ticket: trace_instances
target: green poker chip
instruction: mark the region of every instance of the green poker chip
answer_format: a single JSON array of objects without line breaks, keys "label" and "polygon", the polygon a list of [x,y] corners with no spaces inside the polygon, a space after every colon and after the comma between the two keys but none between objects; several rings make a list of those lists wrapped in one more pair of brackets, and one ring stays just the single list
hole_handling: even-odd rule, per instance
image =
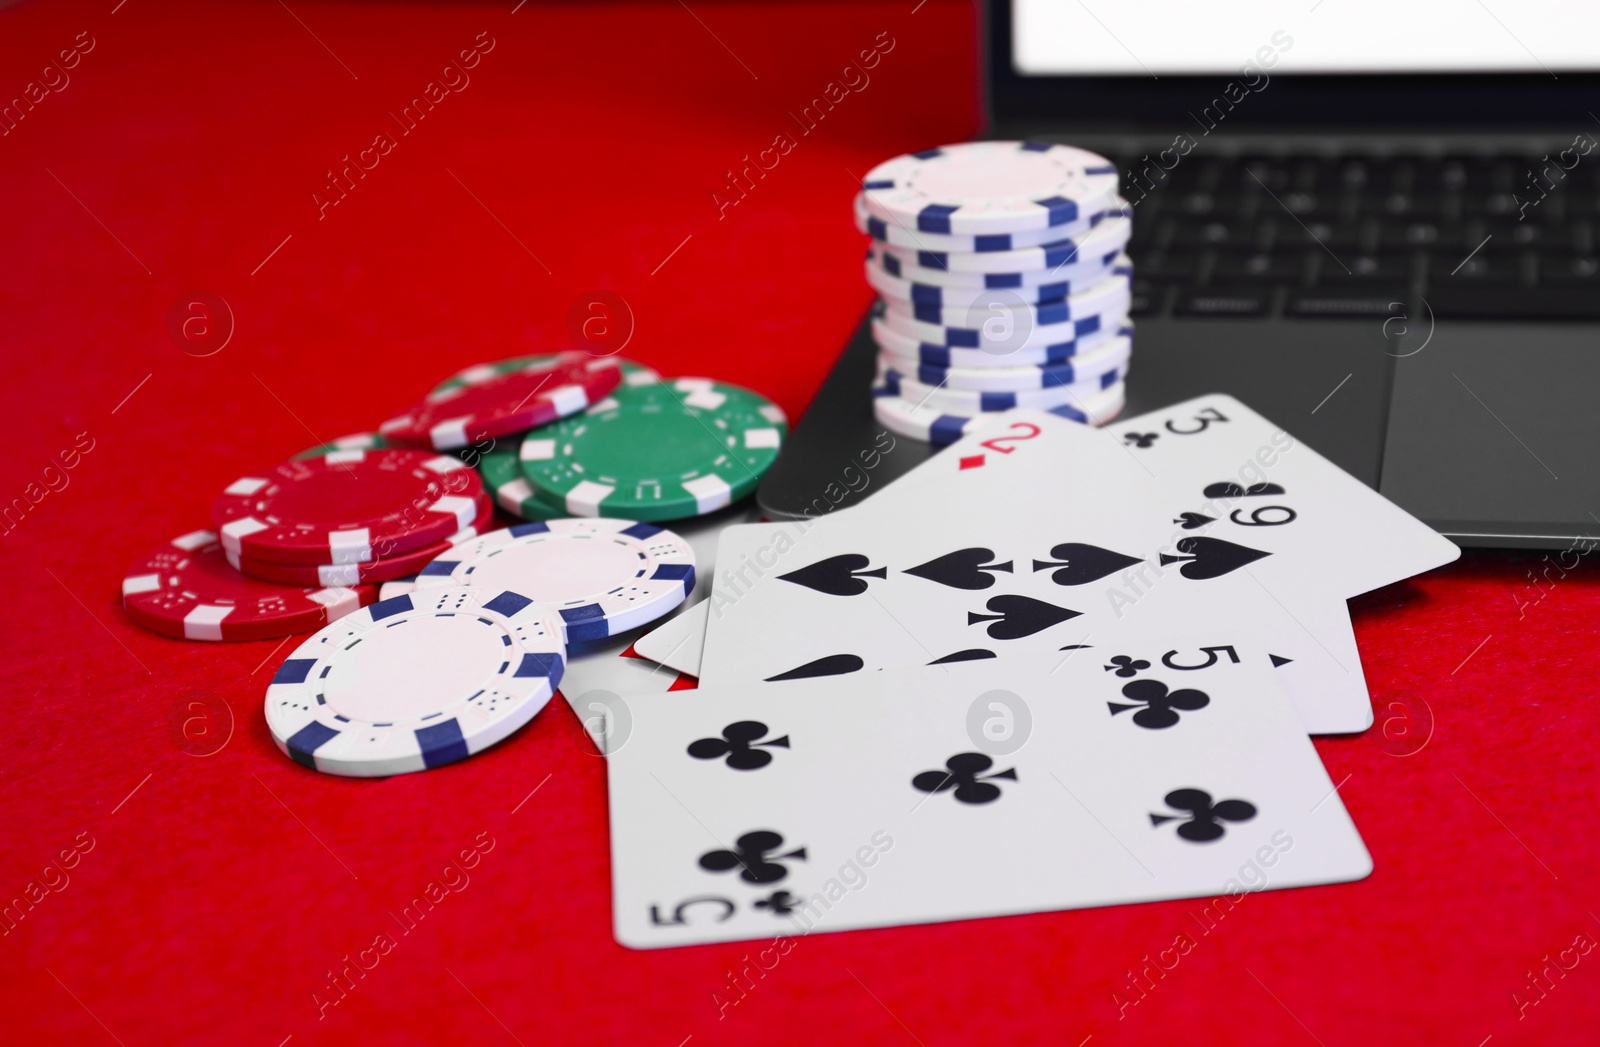
[{"label": "green poker chip", "polygon": [[587,412],[529,432],[519,450],[521,471],[538,506],[556,506],[566,516],[605,516],[650,521],[688,518],[715,511],[751,493],[777,456],[788,428],[782,410],[761,395],[737,386],[699,378],[683,378],[646,385],[623,387]]},{"label": "green poker chip", "polygon": [[[440,383],[429,394],[430,398],[465,385],[475,385],[500,375],[531,366],[544,366],[555,362],[560,354],[548,353],[527,355],[474,365],[459,372]],[[660,382],[660,375],[650,368],[636,362],[619,357],[596,356],[592,367],[606,367],[615,363],[623,373],[623,385],[635,386]]]},{"label": "green poker chip", "polygon": [[545,503],[532,488],[521,470],[517,446],[514,441],[509,448],[493,450],[480,456],[476,468],[495,503],[502,510],[524,520],[539,521],[561,518],[568,516],[565,510]]},{"label": "green poker chip", "polygon": [[374,432],[366,432],[347,435],[326,443],[305,450],[293,456],[294,460],[299,460],[322,456],[341,451],[382,449],[389,446],[386,440],[381,434]]}]

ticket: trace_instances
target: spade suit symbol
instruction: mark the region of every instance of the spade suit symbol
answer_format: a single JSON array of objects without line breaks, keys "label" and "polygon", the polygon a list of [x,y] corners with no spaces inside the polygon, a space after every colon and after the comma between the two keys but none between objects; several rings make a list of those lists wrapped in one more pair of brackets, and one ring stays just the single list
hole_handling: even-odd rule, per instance
[{"label": "spade suit symbol", "polygon": [[1185,511],[1172,521],[1181,525],[1183,530],[1192,530],[1214,521],[1215,518],[1198,513]]},{"label": "spade suit symbol", "polygon": [[1160,554],[1159,561],[1162,567],[1181,562],[1180,574],[1192,580],[1204,580],[1223,576],[1271,554],[1219,539],[1200,536],[1190,536],[1178,540],[1176,547],[1182,555]]},{"label": "spade suit symbol", "polygon": [[985,606],[992,614],[986,615],[968,612],[968,626],[987,621],[991,622],[986,631],[992,639],[1006,640],[1023,638],[1080,615],[1080,612],[1021,595],[1003,595],[990,598]]},{"label": "spade suit symbol", "polygon": [[970,590],[979,590],[992,587],[997,579],[990,572],[1012,572],[1012,562],[989,563],[996,555],[988,548],[974,547],[954,551],[904,571],[908,574],[951,587]]},{"label": "spade suit symbol", "polygon": [[788,581],[829,595],[842,596],[857,596],[867,591],[867,578],[886,578],[887,568],[869,569],[870,560],[866,555],[846,553],[827,558],[779,576],[780,580]]},{"label": "spade suit symbol", "polygon": [[1231,499],[1252,496],[1279,495],[1284,494],[1285,490],[1281,485],[1266,482],[1254,484],[1247,488],[1235,482],[1228,481],[1209,484],[1203,490],[1203,496],[1210,499],[1223,498]]},{"label": "spade suit symbol", "polygon": [[1067,586],[1083,584],[1097,580],[1141,561],[1137,558],[1085,543],[1064,543],[1052,547],[1050,554],[1056,561],[1033,560],[1033,572],[1057,568],[1050,577],[1056,584]]},{"label": "spade suit symbol", "polygon": [[765,683],[846,674],[859,671],[865,666],[864,660],[856,655],[846,653],[826,656],[765,679]]}]

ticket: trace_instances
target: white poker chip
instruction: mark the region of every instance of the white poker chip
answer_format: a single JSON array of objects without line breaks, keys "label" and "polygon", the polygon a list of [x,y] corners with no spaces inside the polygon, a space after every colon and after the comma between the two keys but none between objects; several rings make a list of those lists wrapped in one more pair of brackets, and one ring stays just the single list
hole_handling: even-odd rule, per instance
[{"label": "white poker chip", "polygon": [[408,594],[415,590],[417,575],[413,574],[382,583],[379,593],[379,600],[387,600],[397,596]]},{"label": "white poker chip", "polygon": [[434,586],[468,587],[477,590],[510,590],[525,594],[550,608],[559,617],[568,645],[584,644],[635,628],[662,616],[684,602],[695,583],[695,555],[688,542],[672,532],[646,523],[600,517],[585,517],[526,523],[490,533],[444,553],[415,576],[418,594]]},{"label": "white poker chip", "polygon": [[1131,355],[1125,351],[1120,354],[1098,354],[1090,359],[1100,366],[1082,371],[1076,382],[1056,384],[1034,389],[980,391],[952,388],[945,384],[920,381],[917,370],[905,371],[880,362],[873,393],[900,397],[912,403],[956,414],[967,415],[1007,410],[1017,407],[1048,409],[1092,398],[1102,390],[1125,379]]},{"label": "white poker chip", "polygon": [[1126,366],[1118,366],[1098,376],[1074,384],[1038,390],[1011,392],[974,392],[927,385],[906,377],[894,369],[881,369],[873,388],[874,397],[898,397],[916,406],[943,413],[967,416],[999,412],[1021,407],[1045,410],[1076,405],[1094,398],[1103,390],[1124,380]]},{"label": "white poker chip", "polygon": [[1120,215],[1104,220],[1080,235],[1060,238],[1043,245],[1012,250],[982,253],[941,251],[880,244],[876,248],[884,258],[896,260],[902,271],[909,266],[942,273],[989,275],[1031,273],[1041,271],[1054,275],[1064,269],[1101,259],[1107,254],[1123,251],[1131,237],[1132,219]]},{"label": "white poker chip", "polygon": [[890,329],[921,342],[972,348],[991,348],[1001,352],[1073,341],[1126,317],[1131,306],[1130,272],[1119,267],[1108,279],[1062,301],[1033,306],[1018,306],[998,301],[961,308],[918,305],[909,307],[904,303],[885,299],[880,317]]},{"label": "white poker chip", "polygon": [[1131,352],[1133,328],[1125,325],[1114,336],[1096,347],[1057,363],[1010,367],[948,367],[922,363],[914,357],[905,357],[879,350],[879,369],[892,369],[925,385],[976,393],[1029,391],[1078,384],[1125,365]]},{"label": "white poker chip", "polygon": [[1077,222],[1037,230],[981,236],[943,234],[918,230],[911,224],[904,225],[872,216],[867,209],[864,195],[858,194],[852,202],[856,228],[879,242],[918,250],[978,253],[1004,251],[1040,246],[1063,238],[1081,235],[1106,218],[1117,215],[1132,216],[1132,205],[1120,197],[1108,202],[1105,210],[1093,210]]},{"label": "white poker chip", "polygon": [[1042,272],[1037,280],[1012,279],[1002,275],[955,274],[901,265],[898,259],[883,256],[876,245],[868,253],[865,264],[866,281],[884,298],[916,304],[961,308],[995,300],[998,295],[1002,300],[1031,305],[1058,301],[1105,279],[1124,256],[1114,252],[1054,271]]},{"label": "white poker chip", "polygon": [[265,695],[265,716],[276,744],[292,760],[325,773],[356,777],[386,776],[444,766],[490,747],[530,721],[555,693],[565,669],[565,649],[558,617],[547,607],[516,591],[475,588],[439,588],[381,600],[322,629],[293,652],[277,672]]},{"label": "white poker chip", "polygon": [[[944,413],[929,406],[920,406],[903,398],[874,390],[874,414],[879,423],[896,434],[940,446],[951,444],[962,438],[967,432],[987,424],[1001,414],[982,414],[965,415]],[[1121,411],[1125,402],[1125,387],[1120,381],[1091,398],[1047,409],[1051,413],[1081,423],[1102,425],[1111,420]]]},{"label": "white poker chip", "polygon": [[1119,180],[1115,165],[1100,155],[1068,145],[1009,141],[974,141],[898,156],[870,170],[862,183],[868,214],[924,232],[966,236],[1013,233],[1075,225],[1097,210],[1106,210],[1117,197]]},{"label": "white poker chip", "polygon": [[1058,363],[1099,349],[1116,334],[1127,321],[1125,316],[1107,317],[1097,329],[1079,332],[1075,338],[1062,342],[1026,348],[990,345],[975,347],[953,346],[941,343],[921,342],[886,325],[880,316],[872,320],[873,339],[881,350],[895,356],[941,367],[983,368],[988,367],[1010,368]]}]

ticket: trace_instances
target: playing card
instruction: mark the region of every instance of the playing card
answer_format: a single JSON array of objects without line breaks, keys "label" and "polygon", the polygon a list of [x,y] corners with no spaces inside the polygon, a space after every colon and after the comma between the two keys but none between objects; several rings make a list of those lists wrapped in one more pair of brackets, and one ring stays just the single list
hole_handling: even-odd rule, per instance
[{"label": "playing card", "polygon": [[1153,491],[1135,512],[1148,514],[1165,540],[1156,566],[1174,568],[1187,577],[1211,577],[1248,565],[1266,585],[1312,586],[1348,598],[1457,560],[1460,548],[1235,398],[1214,393],[1096,430],[1039,412],[1011,412],[957,443],[862,505],[877,513],[931,485],[956,485],[966,498],[979,500],[1043,481],[1092,499],[1132,498],[1128,485]]},{"label": "playing card", "polygon": [[1265,652],[1230,632],[1167,641],[1145,639],[1130,646],[752,686],[712,687],[633,702],[632,736],[608,756],[615,928],[620,943],[639,948],[758,938],[1186,897],[1210,897],[1229,908],[1248,892],[1359,879],[1371,871],[1370,859],[1307,737],[1291,712]]},{"label": "playing card", "polygon": [[698,677],[702,659],[706,619],[709,605],[705,600],[701,600],[639,639],[634,646],[635,653],[678,672]]},{"label": "playing card", "polygon": [[[1097,651],[1147,635],[1166,635],[1224,623],[1261,635],[1308,733],[1341,733],[1369,727],[1373,716],[1345,603],[1337,599],[1308,600],[1290,610],[1246,574],[1219,589],[1189,584],[1139,588],[1137,580],[1102,587],[1099,573],[1120,559],[1115,549],[1090,543],[1118,541],[1117,520],[1101,516],[1074,523],[1075,548],[1067,550],[1048,520],[1035,524],[1012,520],[1007,531],[981,517],[953,517],[938,527],[906,525],[891,515],[843,514],[821,521],[742,525],[725,530],[718,555],[726,566],[711,597],[701,683],[723,685],[847,675],[864,671],[1080,648]],[[1057,558],[1029,561],[1030,552]],[[1124,600],[1122,584],[1136,592]]]}]

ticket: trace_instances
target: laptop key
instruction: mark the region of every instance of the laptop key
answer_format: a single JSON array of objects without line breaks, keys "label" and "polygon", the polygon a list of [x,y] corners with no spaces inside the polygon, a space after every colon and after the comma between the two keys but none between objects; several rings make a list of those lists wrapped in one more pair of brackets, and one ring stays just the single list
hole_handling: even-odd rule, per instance
[{"label": "laptop key", "polygon": [[1405,315],[1405,305],[1410,292],[1403,288],[1398,290],[1339,288],[1322,288],[1291,292],[1285,310],[1285,315],[1292,318],[1317,319],[1361,319]]},{"label": "laptop key", "polygon": [[1189,317],[1258,317],[1266,314],[1271,304],[1272,290],[1267,287],[1245,287],[1230,288],[1210,287],[1205,289],[1186,292],[1178,295],[1175,310],[1177,315]]},{"label": "laptop key", "polygon": [[1511,255],[1493,254],[1486,250],[1481,250],[1462,260],[1436,254],[1430,259],[1430,286],[1437,288],[1453,283],[1471,284],[1475,286],[1513,285],[1520,282],[1522,270],[1520,257]]},{"label": "laptop key", "polygon": [[1262,253],[1246,254],[1219,254],[1214,265],[1212,278],[1214,282],[1233,285],[1258,281],[1265,283],[1302,282],[1308,267],[1305,258],[1301,254],[1275,255]]},{"label": "laptop key", "polygon": [[1510,287],[1490,287],[1450,284],[1430,289],[1425,296],[1436,316],[1443,318],[1528,320],[1551,319],[1600,320],[1600,296],[1587,288],[1553,287],[1526,288]]},{"label": "laptop key", "polygon": [[1564,286],[1568,285],[1586,287],[1600,291],[1600,258],[1590,255],[1573,255],[1569,256],[1545,256],[1540,259],[1540,282],[1547,285]]}]

